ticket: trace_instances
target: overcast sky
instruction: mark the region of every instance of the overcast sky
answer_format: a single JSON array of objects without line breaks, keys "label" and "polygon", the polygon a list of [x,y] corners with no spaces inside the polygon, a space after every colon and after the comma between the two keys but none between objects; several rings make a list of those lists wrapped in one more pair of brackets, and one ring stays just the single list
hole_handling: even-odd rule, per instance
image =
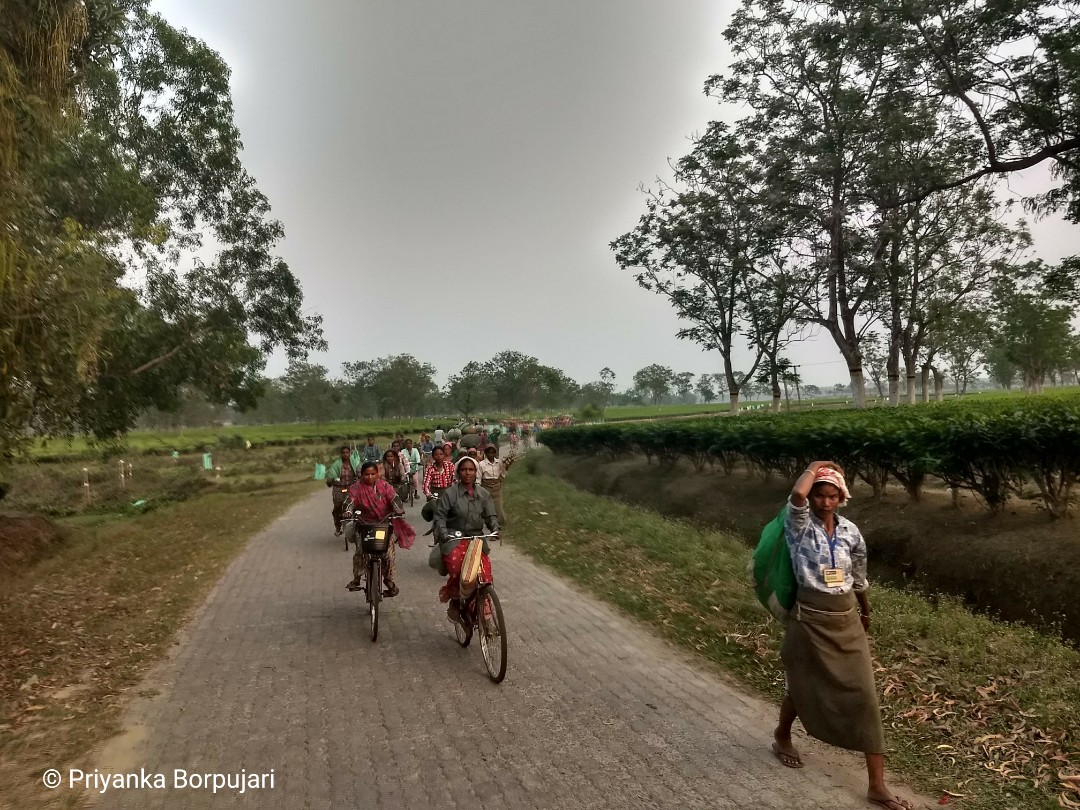
[{"label": "overcast sky", "polygon": [[[470,360],[485,360],[504,349],[523,351],[585,383],[610,365],[620,390],[630,386],[633,371],[653,362],[696,373],[721,371],[720,358],[674,337],[680,325],[665,300],[643,290],[615,264],[607,243],[635,225],[644,207],[638,185],[669,174],[666,161],[689,152],[689,137],[723,114],[701,91],[706,76],[723,70],[727,58],[721,33],[735,0],[229,0],[158,0],[156,9],[218,50],[232,67],[236,119],[245,144],[244,161],[287,231],[279,250],[303,284],[307,308],[324,316],[329,352],[311,357],[338,376],[342,362],[408,352],[436,367],[440,383]],[[819,337],[789,351],[810,383],[831,384],[848,378],[832,341]],[[1051,261],[1080,251],[1075,227],[1053,220],[1035,225],[1038,254]],[[425,313],[437,308],[442,314],[464,312],[469,329],[430,325]],[[1019,192],[1040,185],[1041,169],[1011,182]],[[384,316],[359,331],[360,315]],[[284,365],[275,357],[267,373],[280,374]]]}]

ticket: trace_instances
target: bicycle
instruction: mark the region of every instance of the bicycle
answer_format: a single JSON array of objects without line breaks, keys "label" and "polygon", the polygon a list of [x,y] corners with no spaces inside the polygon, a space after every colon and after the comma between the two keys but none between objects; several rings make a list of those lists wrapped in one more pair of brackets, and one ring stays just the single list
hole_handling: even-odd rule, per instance
[{"label": "bicycle", "polygon": [[354,541],[362,551],[366,559],[366,579],[363,584],[350,590],[361,590],[365,591],[370,621],[371,642],[375,642],[378,636],[379,622],[379,606],[383,598],[383,573],[387,563],[386,559],[390,544],[393,540],[393,532],[390,523],[356,526],[353,518]]},{"label": "bicycle", "polygon": [[499,536],[497,532],[489,535],[465,536],[458,530],[450,537],[469,541],[470,546],[465,556],[459,577],[459,596],[455,598],[458,606],[458,619],[454,623],[456,639],[461,647],[468,647],[476,630],[480,631],[481,651],[489,677],[496,683],[501,683],[505,677],[507,665],[507,642],[504,618],[499,599],[492,583],[484,580],[481,559],[484,538],[492,539]]}]

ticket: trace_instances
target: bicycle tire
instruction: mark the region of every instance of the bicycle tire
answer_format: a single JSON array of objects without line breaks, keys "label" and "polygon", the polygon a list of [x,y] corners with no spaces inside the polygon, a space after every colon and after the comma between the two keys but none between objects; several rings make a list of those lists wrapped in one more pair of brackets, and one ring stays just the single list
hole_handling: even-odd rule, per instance
[{"label": "bicycle tire", "polygon": [[[505,677],[507,665],[507,646],[506,631],[502,609],[497,594],[492,585],[486,585],[480,591],[477,598],[477,621],[480,634],[481,650],[489,676],[495,683],[501,683]],[[484,619],[484,601],[490,601],[495,627],[490,626],[491,619]],[[496,661],[495,652],[499,653]]]},{"label": "bicycle tire", "polygon": [[464,648],[469,646],[473,633],[471,624],[468,623],[467,617],[459,617],[459,622],[454,622],[455,630],[455,637],[460,646]]},{"label": "bicycle tire", "polygon": [[376,557],[369,563],[367,590],[367,599],[369,606],[371,641],[375,642],[378,636],[379,622],[379,607],[382,597],[381,561]]}]

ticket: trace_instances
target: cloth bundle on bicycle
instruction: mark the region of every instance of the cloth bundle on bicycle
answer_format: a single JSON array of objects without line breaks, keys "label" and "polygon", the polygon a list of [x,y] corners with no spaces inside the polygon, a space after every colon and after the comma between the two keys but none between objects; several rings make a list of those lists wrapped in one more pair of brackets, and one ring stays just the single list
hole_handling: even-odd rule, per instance
[{"label": "cloth bundle on bicycle", "polygon": [[421,515],[424,521],[431,522],[433,519],[435,505],[435,501],[426,501],[421,509]]},{"label": "cloth bundle on bicycle", "polygon": [[483,559],[483,540],[477,538],[470,541],[462,564],[460,575],[460,592],[463,597],[469,596],[475,589],[481,572]]},{"label": "cloth bundle on bicycle", "polygon": [[790,609],[796,604],[797,584],[785,534],[785,525],[787,510],[786,504],[774,519],[763,528],[749,566],[749,571],[758,600],[782,624],[788,620]]}]

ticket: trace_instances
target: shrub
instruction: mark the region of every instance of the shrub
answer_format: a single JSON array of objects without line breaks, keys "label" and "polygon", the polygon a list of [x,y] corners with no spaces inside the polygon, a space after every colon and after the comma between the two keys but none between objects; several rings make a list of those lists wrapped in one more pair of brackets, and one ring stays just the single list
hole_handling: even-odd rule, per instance
[{"label": "shrub", "polygon": [[583,426],[543,432],[541,441],[556,453],[621,455],[634,450],[667,465],[684,456],[700,470],[710,461],[717,461],[729,474],[738,459],[765,478],[777,473],[792,478],[814,458],[830,458],[842,464],[851,481],[859,477],[880,493],[891,476],[901,483],[914,500],[929,475],[956,489],[968,489],[977,494],[992,511],[1000,510],[1008,499],[1034,483],[1052,517],[1065,516],[1080,470],[1080,395],[1070,395],[959,401],[903,408],[780,414]]}]

